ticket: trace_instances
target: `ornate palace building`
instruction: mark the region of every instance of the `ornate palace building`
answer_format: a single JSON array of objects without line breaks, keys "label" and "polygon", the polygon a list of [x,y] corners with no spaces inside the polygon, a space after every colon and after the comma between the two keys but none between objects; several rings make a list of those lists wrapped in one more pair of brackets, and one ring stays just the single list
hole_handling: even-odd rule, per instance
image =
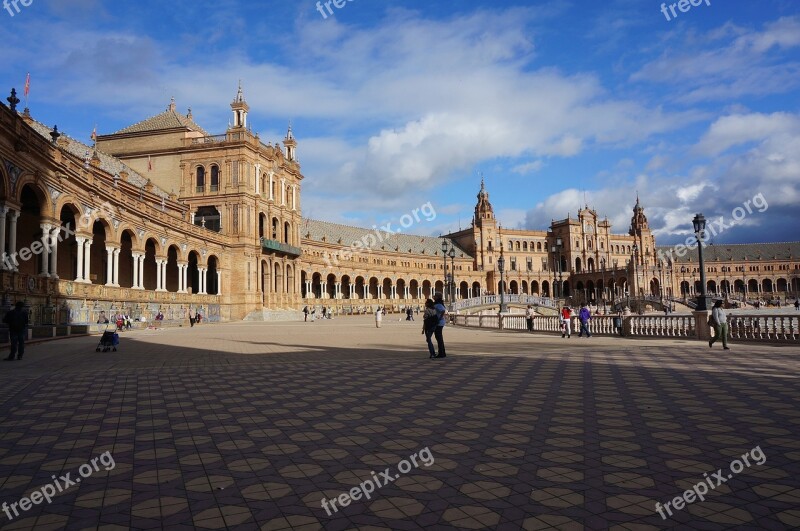
[{"label": "ornate palace building", "polygon": [[[97,136],[95,145],[87,145],[35,120],[27,108],[19,113],[14,92],[0,108],[0,241],[3,308],[25,299],[37,324],[94,323],[100,314],[121,312],[150,321],[160,310],[167,320],[185,319],[189,309],[198,309],[210,320],[269,319],[311,305],[324,305],[344,311],[368,311],[380,306],[415,306],[435,292],[446,292],[456,300],[500,291],[499,259],[504,259],[505,292],[609,302],[637,294],[678,298],[698,291],[699,275],[693,252],[685,257],[661,261],[642,206],[637,199],[628,230],[614,234],[610,223],[587,206],[542,230],[503,229],[496,220],[486,187],[481,183],[471,227],[440,238],[391,233],[302,218],[302,175],[297,158],[298,145],[290,126],[282,142],[265,142],[247,126],[249,107],[240,87],[230,106],[233,119],[224,134],[210,134],[171,102],[165,111],[111,134]],[[706,256],[708,289],[712,293],[765,298],[797,294],[800,274],[800,243],[709,246]]]}]

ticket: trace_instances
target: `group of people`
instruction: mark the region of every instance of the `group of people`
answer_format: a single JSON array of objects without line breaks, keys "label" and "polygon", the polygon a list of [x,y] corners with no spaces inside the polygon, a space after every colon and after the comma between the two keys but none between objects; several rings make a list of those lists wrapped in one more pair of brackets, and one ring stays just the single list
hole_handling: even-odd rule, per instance
[{"label": "group of people", "polygon": [[124,329],[132,329],[132,324],[130,316],[126,314],[119,313],[115,315],[110,319],[107,317],[104,311],[101,311],[98,317],[97,324],[109,324],[113,322],[116,325],[117,331],[121,331]]},{"label": "group of people", "polygon": [[[445,358],[446,354],[443,336],[443,332],[446,322],[447,311],[441,294],[435,294],[433,300],[427,299],[425,303],[425,309],[423,313],[423,325],[422,332],[425,336],[429,351],[429,359]],[[437,349],[435,349],[431,337],[436,337]]]},{"label": "group of people", "polygon": [[[311,308],[309,311],[309,307],[305,306],[303,309],[304,317],[304,321],[308,321],[310,315],[312,322],[316,319],[316,308]],[[333,312],[332,308],[328,308],[323,306],[321,310],[321,319],[333,319]]]},{"label": "group of people", "polygon": [[195,310],[189,309],[189,315],[190,327],[192,327],[196,324],[199,324],[203,318],[202,314],[199,310]]}]

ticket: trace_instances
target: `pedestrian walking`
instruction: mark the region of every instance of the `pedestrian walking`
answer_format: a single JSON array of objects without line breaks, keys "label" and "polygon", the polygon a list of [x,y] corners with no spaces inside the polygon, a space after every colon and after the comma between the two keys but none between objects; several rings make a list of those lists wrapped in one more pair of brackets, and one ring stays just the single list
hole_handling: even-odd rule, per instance
[{"label": "pedestrian walking", "polygon": [[571,321],[572,311],[569,306],[564,306],[561,311],[562,333],[562,338],[567,337],[571,337]]},{"label": "pedestrian walking", "polygon": [[445,346],[443,336],[443,329],[446,324],[446,318],[447,312],[442,299],[442,294],[436,294],[434,297],[434,308],[436,311],[439,320],[435,329],[434,334],[436,338],[438,351],[436,358],[446,358]]},{"label": "pedestrian walking", "polygon": [[4,360],[9,361],[15,360],[15,354],[17,360],[21,360],[24,354],[25,342],[27,334],[28,320],[28,312],[24,309],[24,305],[23,301],[17,301],[14,308],[5,314],[3,322],[8,326],[10,345],[10,351],[9,356]]},{"label": "pedestrian walking", "polygon": [[714,342],[721,338],[724,350],[730,350],[727,343],[728,335],[728,326],[726,313],[722,307],[722,300],[717,300],[713,307],[710,322],[715,331],[715,334],[713,338],[709,340],[709,347],[712,347]]},{"label": "pedestrian walking", "polygon": [[580,328],[579,337],[583,337],[584,330],[588,336],[586,337],[591,337],[591,334],[589,330],[589,322],[591,319],[591,312],[584,302],[579,312]]},{"label": "pedestrian walking", "polygon": [[309,311],[308,306],[306,306],[303,308],[304,318],[304,322],[307,322],[308,320]]},{"label": "pedestrian walking", "polygon": [[190,307],[189,313],[189,317],[190,327],[192,327],[195,325],[196,319],[196,313]]},{"label": "pedestrian walking", "polygon": [[431,338],[434,334],[439,322],[439,317],[436,311],[434,301],[428,298],[425,303],[425,309],[423,313],[423,322],[422,333],[425,335],[427,344],[429,351],[429,359],[434,359],[437,355]]},{"label": "pedestrian walking", "polygon": [[527,328],[529,332],[533,332],[533,315],[532,306],[528,305],[526,309],[525,316],[527,324]]},{"label": "pedestrian walking", "polygon": [[623,314],[622,310],[618,310],[617,315],[614,317],[613,322],[615,330],[620,336],[623,336]]},{"label": "pedestrian walking", "polygon": [[382,322],[383,313],[381,308],[379,307],[376,312],[375,314],[375,318],[376,328],[381,328]]},{"label": "pedestrian walking", "polygon": [[794,302],[794,306],[796,310],[796,311],[800,311],[800,299],[796,299],[795,304]]},{"label": "pedestrian walking", "polygon": [[327,307],[323,306],[322,309],[322,317],[324,320],[327,316]]}]

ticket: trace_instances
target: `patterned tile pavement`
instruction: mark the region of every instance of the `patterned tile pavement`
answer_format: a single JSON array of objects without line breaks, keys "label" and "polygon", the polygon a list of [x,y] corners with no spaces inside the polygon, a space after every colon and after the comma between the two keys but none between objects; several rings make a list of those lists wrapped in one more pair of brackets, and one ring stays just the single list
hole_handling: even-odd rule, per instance
[{"label": "patterned tile pavement", "polygon": [[[118,353],[96,353],[96,337],[65,340],[29,347],[25,360],[0,365],[0,500],[10,505],[69,472],[76,484],[16,516],[0,512],[1,529],[373,529],[749,529],[790,529],[800,526],[800,352],[796,347],[735,345],[726,352],[694,341],[621,341],[610,338],[584,339],[447,328],[448,359],[428,361],[418,324],[389,320],[379,330],[365,317],[310,323],[240,323],[124,333]],[[751,465],[664,521],[655,510],[655,502],[666,503],[719,469],[728,475],[730,462],[758,446],[767,460]],[[338,497],[388,467],[394,481],[329,516],[320,501]],[[398,463],[428,448],[435,462],[398,473]],[[114,465],[84,474],[85,464],[109,451]]]}]

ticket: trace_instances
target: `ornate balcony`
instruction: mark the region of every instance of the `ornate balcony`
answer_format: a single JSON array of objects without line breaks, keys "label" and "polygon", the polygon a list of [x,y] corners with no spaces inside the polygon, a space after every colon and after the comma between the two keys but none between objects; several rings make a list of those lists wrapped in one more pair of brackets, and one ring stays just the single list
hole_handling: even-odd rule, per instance
[{"label": "ornate balcony", "polygon": [[285,254],[294,257],[298,257],[302,255],[302,250],[301,248],[290,245],[274,240],[265,238],[261,238],[262,249],[266,251],[273,251]]}]

